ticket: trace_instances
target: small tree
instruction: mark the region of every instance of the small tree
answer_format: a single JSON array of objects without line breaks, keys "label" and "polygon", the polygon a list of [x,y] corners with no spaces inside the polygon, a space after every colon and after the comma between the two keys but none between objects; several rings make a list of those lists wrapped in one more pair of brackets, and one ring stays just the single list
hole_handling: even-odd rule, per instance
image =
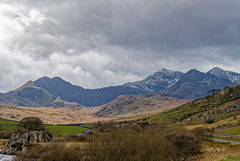
[{"label": "small tree", "polygon": [[44,130],[44,126],[42,120],[36,117],[26,117],[22,119],[19,123],[19,127],[23,128],[27,130],[32,130],[37,131]]}]

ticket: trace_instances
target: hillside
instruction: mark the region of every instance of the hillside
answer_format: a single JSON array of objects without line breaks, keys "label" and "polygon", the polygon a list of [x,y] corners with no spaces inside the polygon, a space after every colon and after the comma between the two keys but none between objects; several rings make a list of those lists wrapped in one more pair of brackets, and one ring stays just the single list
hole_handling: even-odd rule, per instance
[{"label": "hillside", "polygon": [[161,111],[168,110],[183,104],[187,102],[187,100],[180,99],[168,97],[162,97],[158,95],[149,97],[145,95],[134,96],[130,96],[129,95],[125,96],[120,96],[114,100],[109,103],[106,104],[99,107],[101,109],[95,113],[95,115],[103,117],[112,117],[117,118],[128,117],[132,117],[140,115],[152,113]]},{"label": "hillside", "polygon": [[43,107],[17,107],[2,105],[0,105],[0,118],[7,119],[7,120],[20,121],[22,118],[27,117],[37,117],[41,119],[45,124],[69,124],[86,123],[90,123],[100,121],[108,120],[108,119],[95,116],[86,114],[75,110],[61,108]]},{"label": "hillside", "polygon": [[150,118],[149,121],[153,122],[157,122],[161,120],[167,120],[171,121],[175,123],[186,123],[190,125],[198,125],[204,124],[209,120],[213,120],[214,122],[215,123],[210,126],[220,127],[218,126],[226,126],[237,125],[239,124],[238,120],[240,117],[240,85],[239,85],[232,87],[214,95],[209,96],[189,102],[183,105],[163,113],[161,113]]}]

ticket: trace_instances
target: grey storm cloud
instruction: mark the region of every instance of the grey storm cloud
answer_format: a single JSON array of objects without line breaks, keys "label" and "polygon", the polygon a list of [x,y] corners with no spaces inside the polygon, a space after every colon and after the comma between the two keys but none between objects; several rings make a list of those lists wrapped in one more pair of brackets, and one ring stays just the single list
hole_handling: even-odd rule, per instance
[{"label": "grey storm cloud", "polygon": [[17,87],[30,79],[34,80],[42,76],[59,76],[75,84],[88,88],[94,88],[120,84],[141,79],[163,67],[175,70],[188,71],[191,67],[206,71],[215,66],[240,72],[239,68],[240,50],[240,0],[201,0],[197,1],[189,0],[117,0],[44,0],[40,1],[28,0],[19,1],[15,0],[0,0],[0,61],[1,65],[0,72],[0,91],[6,91]]}]

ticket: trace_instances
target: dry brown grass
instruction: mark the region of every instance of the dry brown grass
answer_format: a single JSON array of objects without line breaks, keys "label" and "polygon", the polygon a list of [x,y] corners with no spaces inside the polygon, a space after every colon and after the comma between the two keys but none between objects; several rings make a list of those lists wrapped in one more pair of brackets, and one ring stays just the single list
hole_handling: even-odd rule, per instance
[{"label": "dry brown grass", "polygon": [[229,157],[227,156],[232,156],[236,155],[240,153],[240,145],[235,145],[228,143],[224,143],[208,142],[204,142],[203,153],[202,155],[198,157],[197,161],[219,161],[223,159]]},{"label": "dry brown grass", "polygon": [[9,139],[0,139],[0,149],[3,149],[5,147],[6,143],[8,140]]},{"label": "dry brown grass", "polygon": [[108,119],[99,117],[83,113],[79,111],[68,109],[61,108],[43,107],[19,107],[5,106],[1,106],[0,110],[1,118],[2,118],[15,121],[20,121],[22,118],[27,117],[37,117],[41,119],[45,124],[67,124],[86,123],[90,123],[100,121],[110,120]]}]

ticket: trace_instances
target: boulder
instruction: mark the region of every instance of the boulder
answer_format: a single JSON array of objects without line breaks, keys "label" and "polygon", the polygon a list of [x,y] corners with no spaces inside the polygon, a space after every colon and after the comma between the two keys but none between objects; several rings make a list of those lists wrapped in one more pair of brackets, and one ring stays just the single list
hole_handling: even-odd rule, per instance
[{"label": "boulder", "polygon": [[22,152],[26,151],[30,146],[31,148],[31,141],[36,142],[47,142],[51,141],[52,137],[52,136],[50,133],[41,131],[30,131],[32,132],[28,132],[22,135],[18,134],[13,134],[10,138],[6,144],[5,148],[1,151],[2,154],[13,155],[17,153],[18,152]]}]

